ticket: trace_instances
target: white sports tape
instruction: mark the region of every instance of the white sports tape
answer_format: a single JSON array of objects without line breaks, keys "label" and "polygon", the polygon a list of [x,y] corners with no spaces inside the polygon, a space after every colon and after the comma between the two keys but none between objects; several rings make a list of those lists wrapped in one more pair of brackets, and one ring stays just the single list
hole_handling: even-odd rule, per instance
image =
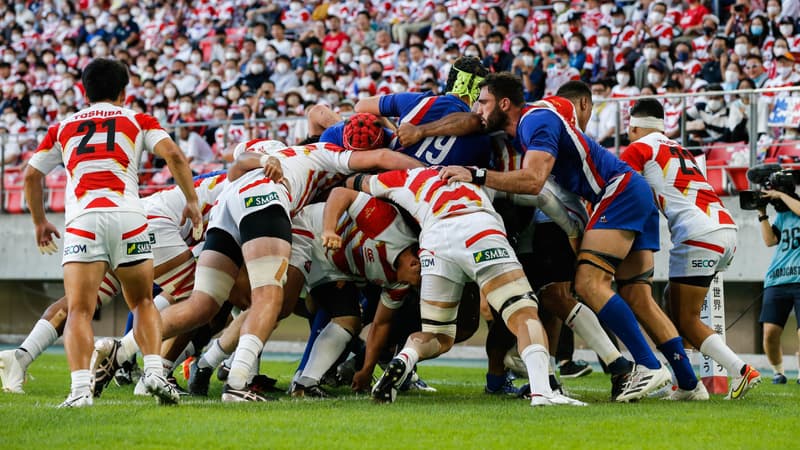
[{"label": "white sports tape", "polygon": [[205,293],[213,298],[217,304],[221,305],[226,301],[235,282],[234,278],[222,271],[206,266],[198,266],[195,273],[195,277],[194,290]]},{"label": "white sports tape", "polygon": [[502,308],[505,302],[513,297],[520,296],[530,293],[532,294],[532,289],[528,281],[524,276],[501,286],[486,294],[487,301],[496,311],[501,312],[503,320],[507,323],[508,319],[512,314],[525,307],[538,307],[536,302],[526,298],[522,298],[515,302],[509,305],[503,310]]},{"label": "white sports tape", "polygon": [[189,297],[194,286],[195,268],[196,264],[194,258],[190,258],[168,272],[160,276],[154,280],[164,292],[170,294],[176,301],[181,301]]},{"label": "white sports tape", "polygon": [[[455,323],[450,324],[447,322],[455,322],[458,312],[458,303],[453,303],[452,307],[441,307],[429,303],[421,299],[420,306],[420,310],[422,322],[422,331],[447,335],[451,337],[455,337],[457,328]],[[440,325],[436,324],[427,323],[427,321],[432,321],[445,323]]]},{"label": "white sports tape", "polygon": [[664,125],[664,121],[655,117],[651,116],[645,117],[635,117],[631,116],[629,123],[629,126],[632,127],[645,128],[658,130],[663,132],[665,129]]},{"label": "white sports tape", "polygon": [[286,283],[288,264],[288,258],[277,256],[265,256],[246,262],[251,289],[253,289],[264,286],[282,286]]}]

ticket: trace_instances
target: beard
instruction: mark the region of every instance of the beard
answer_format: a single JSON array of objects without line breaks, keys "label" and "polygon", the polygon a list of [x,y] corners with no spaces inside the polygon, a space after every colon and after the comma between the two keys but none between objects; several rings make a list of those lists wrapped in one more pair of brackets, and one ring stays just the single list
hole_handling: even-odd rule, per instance
[{"label": "beard", "polygon": [[487,118],[486,123],[487,131],[491,132],[504,129],[508,125],[509,119],[508,115],[505,113],[496,105]]}]

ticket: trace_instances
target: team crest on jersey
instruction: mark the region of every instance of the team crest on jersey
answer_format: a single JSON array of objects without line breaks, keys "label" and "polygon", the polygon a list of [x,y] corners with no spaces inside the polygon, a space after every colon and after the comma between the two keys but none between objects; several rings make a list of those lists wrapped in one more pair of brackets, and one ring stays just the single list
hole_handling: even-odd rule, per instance
[{"label": "team crest on jersey", "polygon": [[136,242],[128,243],[126,251],[127,255],[134,255],[150,253],[151,251],[151,246],[150,242],[146,241]]},{"label": "team crest on jersey", "polygon": [[489,249],[483,250],[473,253],[473,260],[477,264],[494,260],[506,258],[510,258],[510,255],[507,249],[501,248],[491,248]]},{"label": "team crest on jersey", "polygon": [[269,193],[264,195],[259,195],[245,198],[244,202],[245,208],[255,207],[262,206],[275,201],[278,201],[278,194],[274,192]]}]

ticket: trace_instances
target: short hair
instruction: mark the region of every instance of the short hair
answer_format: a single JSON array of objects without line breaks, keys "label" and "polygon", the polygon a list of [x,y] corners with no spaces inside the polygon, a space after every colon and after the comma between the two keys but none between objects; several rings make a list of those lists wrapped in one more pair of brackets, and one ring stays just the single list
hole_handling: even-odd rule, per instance
[{"label": "short hair", "polygon": [[465,22],[461,17],[455,16],[450,19],[451,22],[455,21],[459,22],[462,27],[466,27],[466,23]]},{"label": "short hair", "polygon": [[562,97],[574,102],[583,98],[591,99],[592,94],[589,86],[584,81],[574,80],[566,83],[559,88],[556,94],[557,96]]},{"label": "short hair", "polygon": [[487,36],[487,42],[489,39],[496,38],[497,38],[501,40],[502,42],[504,39],[504,38],[503,34],[497,31],[491,31]]},{"label": "short hair", "polygon": [[759,61],[759,63],[763,65],[763,59],[761,55],[757,54],[749,54],[745,60],[746,61],[751,59],[755,59]]},{"label": "short hair", "polygon": [[653,117],[664,120],[664,109],[660,101],[653,99],[640,99],[632,107],[630,112],[632,117]]},{"label": "short hair", "polygon": [[93,103],[105,100],[116,101],[129,83],[129,76],[127,67],[119,61],[103,58],[96,58],[89,63],[85,68],[82,75],[82,82],[85,89],[87,98]]},{"label": "short hair", "polygon": [[498,100],[504,98],[508,98],[514,106],[521,106],[525,104],[524,90],[521,79],[517,76],[510,72],[499,72],[489,74],[484,81],[479,84],[479,88],[486,87],[491,94]]}]

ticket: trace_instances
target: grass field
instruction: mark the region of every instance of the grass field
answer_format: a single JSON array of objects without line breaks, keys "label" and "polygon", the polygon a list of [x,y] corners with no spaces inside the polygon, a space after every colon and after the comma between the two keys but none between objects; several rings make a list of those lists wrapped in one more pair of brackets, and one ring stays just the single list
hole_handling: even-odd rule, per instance
[{"label": "grass field", "polygon": [[[69,374],[63,354],[45,354],[29,368],[34,379],[25,384],[27,395],[0,394],[0,449],[33,448],[155,448],[212,449],[235,448],[592,448],[749,448],[797,448],[796,426],[800,386],[793,384],[774,386],[767,379],[743,401],[729,402],[715,395],[710,402],[677,404],[653,399],[626,405],[608,403],[609,382],[606,376],[596,373],[578,380],[566,380],[566,386],[573,395],[591,403],[588,407],[531,408],[527,401],[483,395],[484,369],[423,364],[418,372],[438,393],[401,394],[393,405],[376,405],[363,396],[352,395],[344,388],[333,391],[340,397],[330,400],[294,400],[286,396],[268,404],[232,405],[218,402],[222,383],[213,378],[210,401],[190,398],[177,407],[158,407],[152,399],[132,396],[132,386],[120,388],[112,384],[91,409],[59,410],[54,407],[64,399],[69,389]],[[287,386],[295,362],[262,362],[262,372],[279,375],[279,386]]]}]

